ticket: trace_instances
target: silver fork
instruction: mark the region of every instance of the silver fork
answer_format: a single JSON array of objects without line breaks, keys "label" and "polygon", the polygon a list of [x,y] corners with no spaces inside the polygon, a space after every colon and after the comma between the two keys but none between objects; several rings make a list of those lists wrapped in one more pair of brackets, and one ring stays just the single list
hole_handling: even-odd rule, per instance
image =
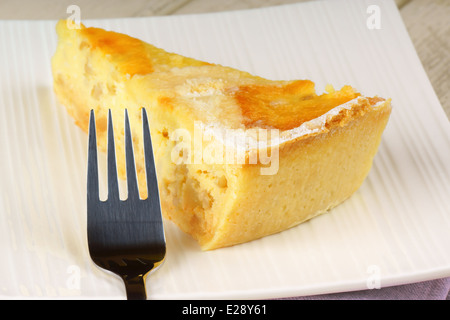
[{"label": "silver fork", "polygon": [[161,264],[165,257],[166,247],[153,153],[148,120],[146,110],[142,110],[145,164],[148,195],[146,199],[140,199],[137,180],[128,113],[125,109],[125,149],[128,196],[126,200],[120,200],[119,195],[112,118],[110,109],[108,116],[107,167],[108,189],[108,199],[102,202],[99,197],[99,187],[96,132],[94,110],[90,114],[87,183],[87,229],[89,252],[92,259],[97,265],[118,275],[123,279],[126,289],[127,299],[147,299],[145,283],[147,274]]}]

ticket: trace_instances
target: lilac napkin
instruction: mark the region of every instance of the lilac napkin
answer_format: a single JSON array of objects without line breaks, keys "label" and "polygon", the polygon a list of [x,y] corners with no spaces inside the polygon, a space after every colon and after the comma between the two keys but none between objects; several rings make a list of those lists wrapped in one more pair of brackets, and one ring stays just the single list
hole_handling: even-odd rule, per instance
[{"label": "lilac napkin", "polygon": [[408,284],[377,289],[357,291],[332,294],[328,294],[309,296],[305,296],[289,298],[285,298],[285,300],[450,300],[450,277]]}]

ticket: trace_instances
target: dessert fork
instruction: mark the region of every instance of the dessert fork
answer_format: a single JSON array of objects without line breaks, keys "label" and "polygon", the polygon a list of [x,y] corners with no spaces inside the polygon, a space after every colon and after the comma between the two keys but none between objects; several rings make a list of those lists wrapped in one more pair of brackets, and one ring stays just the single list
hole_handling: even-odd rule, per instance
[{"label": "dessert fork", "polygon": [[99,195],[99,187],[96,131],[94,110],[90,114],[87,177],[87,230],[89,253],[95,264],[120,276],[125,284],[127,299],[132,300],[143,300],[147,298],[145,283],[147,274],[162,263],[165,257],[166,247],[155,168],[149,125],[146,110],[142,110],[145,164],[148,195],[146,199],[141,199],[139,195],[128,113],[125,109],[125,150],[128,196],[126,200],[120,200],[117,173],[112,117],[110,109],[108,116],[107,149],[107,163],[108,195],[107,200],[101,201]]}]

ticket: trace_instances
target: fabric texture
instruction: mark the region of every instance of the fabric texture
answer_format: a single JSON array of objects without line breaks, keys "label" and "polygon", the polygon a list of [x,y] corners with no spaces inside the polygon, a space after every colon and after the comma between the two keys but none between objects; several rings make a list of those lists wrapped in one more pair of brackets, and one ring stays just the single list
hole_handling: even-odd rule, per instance
[{"label": "fabric texture", "polygon": [[408,284],[383,288],[348,292],[329,294],[285,298],[285,300],[450,300],[450,277],[448,278],[444,278]]}]

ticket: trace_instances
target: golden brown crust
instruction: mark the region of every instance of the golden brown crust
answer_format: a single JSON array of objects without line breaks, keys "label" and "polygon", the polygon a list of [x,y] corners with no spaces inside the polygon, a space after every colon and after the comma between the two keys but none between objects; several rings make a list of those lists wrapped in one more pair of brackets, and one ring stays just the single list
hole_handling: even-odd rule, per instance
[{"label": "golden brown crust", "polygon": [[[247,128],[257,127],[268,128],[275,128],[281,130],[290,130],[322,115],[334,108],[360,96],[351,86],[345,86],[340,90],[320,95],[316,94],[313,81],[307,80],[285,81],[269,81],[240,71],[232,70],[239,73],[239,80],[243,84],[231,82],[220,89],[221,93],[232,98],[236,107],[242,118],[241,122]],[[120,75],[124,77],[132,77],[136,75],[148,76],[155,72],[163,72],[177,68],[212,66],[220,67],[225,76],[231,69],[170,53],[127,35],[92,27],[87,28],[82,25],[81,29],[77,31],[84,40],[80,43],[80,49],[99,50],[105,58],[110,60],[116,67]],[[173,96],[162,96],[159,102],[172,108],[177,102],[176,98],[183,96],[177,95]],[[58,25],[59,30],[64,28],[64,21],[60,21]],[[214,83],[209,83],[205,86],[214,86]],[[210,106],[216,108],[221,106]]]},{"label": "golden brown crust", "polygon": [[122,34],[93,27],[87,28],[82,27],[80,30],[81,35],[86,38],[86,41],[81,43],[80,47],[83,48],[85,46],[89,47],[93,50],[97,49],[102,51],[106,54],[111,56],[123,74],[128,74],[132,76],[136,74],[148,74],[154,71],[151,60],[145,50],[145,46],[143,42],[135,38]]},{"label": "golden brown crust", "polygon": [[298,127],[305,122],[316,118],[324,114],[332,109],[353,99],[360,95],[347,85],[339,91],[318,96],[315,92],[313,82],[308,80],[298,80],[282,85],[243,85],[233,92],[235,98],[242,111],[244,118],[244,123],[247,128],[257,126],[274,128],[282,130],[288,130]]}]

